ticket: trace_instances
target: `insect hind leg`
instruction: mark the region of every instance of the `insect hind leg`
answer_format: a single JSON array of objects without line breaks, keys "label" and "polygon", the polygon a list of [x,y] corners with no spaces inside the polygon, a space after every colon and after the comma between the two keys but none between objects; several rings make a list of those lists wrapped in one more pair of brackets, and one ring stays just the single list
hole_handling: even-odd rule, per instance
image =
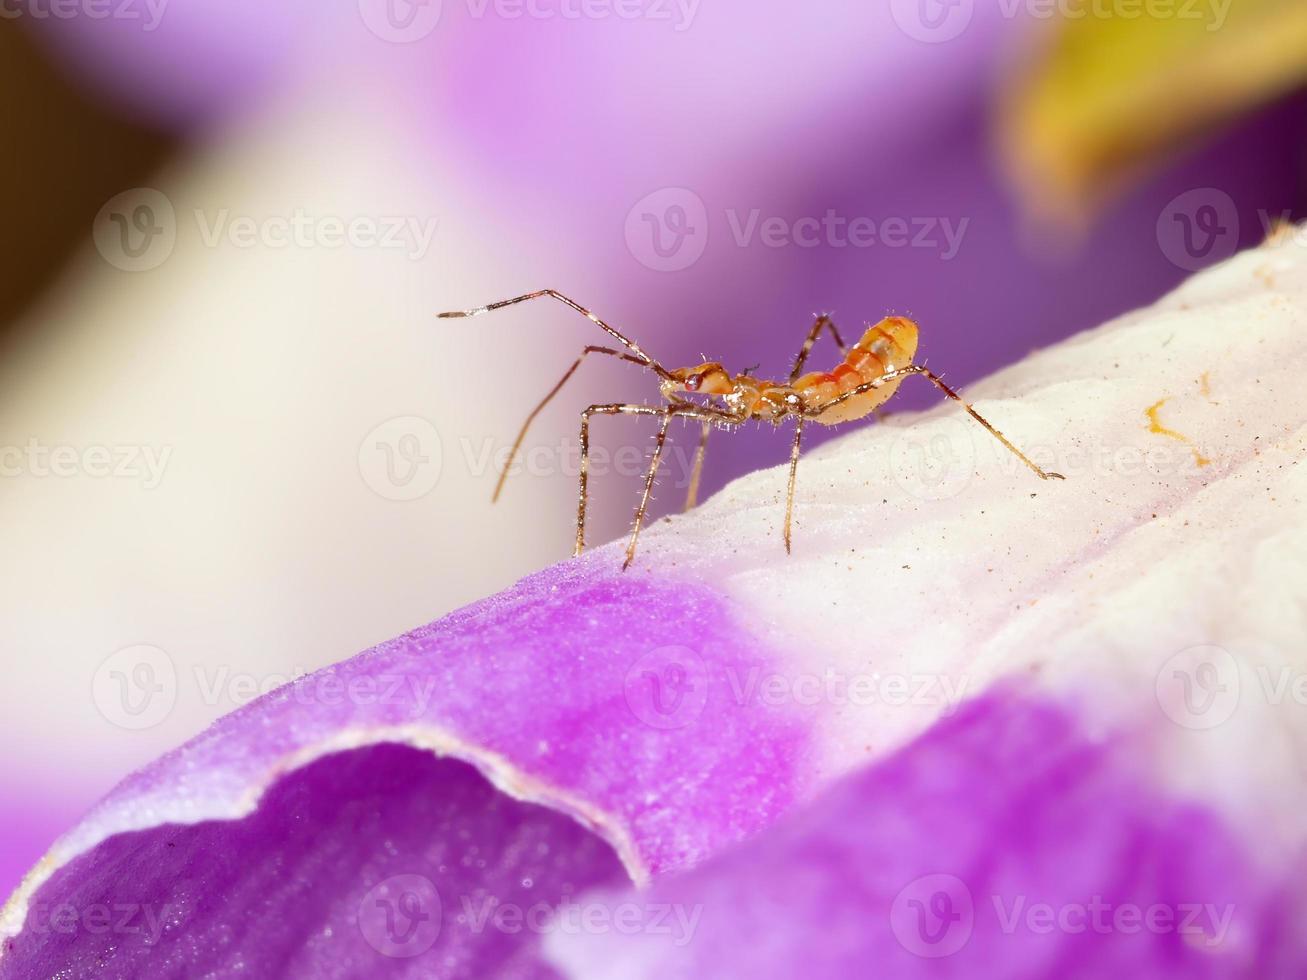
[{"label": "insect hind leg", "polygon": [[911,365],[903,372],[921,376],[932,383],[948,397],[960,404],[965,411],[1038,476],[1044,480],[1054,479],[1066,480],[1062,474],[1042,469],[1028,457],[972,406],[938,376],[922,365]]},{"label": "insect hind leg", "polygon": [[922,365],[915,364],[894,370],[855,387],[819,407],[804,414],[804,418],[816,418],[837,405],[896,380],[913,375],[919,375],[932,383],[947,396],[961,405],[965,411],[1038,476],[1044,480],[1065,478],[1062,474],[1042,469],[1030,459],[1005,436],[938,376]]}]

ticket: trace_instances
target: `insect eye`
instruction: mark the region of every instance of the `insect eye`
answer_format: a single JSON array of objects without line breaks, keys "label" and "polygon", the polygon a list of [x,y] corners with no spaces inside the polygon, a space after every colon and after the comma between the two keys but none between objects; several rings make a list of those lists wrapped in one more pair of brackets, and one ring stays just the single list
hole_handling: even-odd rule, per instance
[{"label": "insect eye", "polygon": [[685,384],[686,391],[697,391],[701,387],[703,380],[703,375],[693,375],[686,379]]}]

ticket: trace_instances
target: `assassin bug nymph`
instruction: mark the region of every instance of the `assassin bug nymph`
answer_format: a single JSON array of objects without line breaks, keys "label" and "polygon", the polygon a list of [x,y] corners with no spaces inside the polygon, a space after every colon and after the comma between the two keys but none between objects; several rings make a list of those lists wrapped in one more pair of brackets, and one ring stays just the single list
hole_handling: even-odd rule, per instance
[{"label": "assassin bug nymph", "polygon": [[[789,418],[795,421],[783,533],[786,551],[790,552],[794,489],[804,423],[832,425],[865,417],[889,399],[906,377],[916,375],[928,380],[952,399],[1041,479],[1064,479],[1063,475],[1041,469],[934,373],[913,361],[918,341],[918,326],[908,318],[891,316],[868,328],[855,346],[847,348],[831,318],[823,315],[816,318],[798,354],[787,382],[766,381],[746,372],[732,376],[720,363],[712,362],[669,371],[634,342],[580,304],[554,290],[545,289],[470,310],[441,313],[442,318],[470,317],[542,297],[551,297],[587,317],[625,349],[589,345],[528,416],[516,438],[492,496],[496,501],[531,424],[590,354],[604,354],[638,365],[658,375],[664,406],[616,403],[591,405],[581,413],[579,491],[575,556],[584,549],[589,459],[589,424],[594,415],[645,415],[661,420],[625,556],[624,571],[632,562],[671,421],[678,417],[703,423],[686,502],[686,510],[695,505],[709,431],[713,425],[734,426],[752,419],[778,425]],[[828,330],[845,359],[831,372],[802,373],[810,351],[824,330]],[[690,401],[685,395],[703,396],[704,401]]]}]

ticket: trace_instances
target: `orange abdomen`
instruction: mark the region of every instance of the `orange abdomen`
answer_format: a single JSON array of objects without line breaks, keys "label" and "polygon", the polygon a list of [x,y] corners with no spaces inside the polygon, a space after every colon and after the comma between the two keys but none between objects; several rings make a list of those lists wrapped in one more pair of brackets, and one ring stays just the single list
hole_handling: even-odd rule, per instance
[{"label": "orange abdomen", "polygon": [[[796,381],[793,387],[803,397],[808,408],[817,410],[833,401],[839,396],[886,374],[912,364],[918,341],[918,328],[912,320],[902,317],[887,317],[866,330],[861,339],[849,351],[844,362],[830,372],[816,372],[805,375]],[[831,425],[864,417],[891,397],[901,382],[899,378],[840,402],[812,420]]]}]

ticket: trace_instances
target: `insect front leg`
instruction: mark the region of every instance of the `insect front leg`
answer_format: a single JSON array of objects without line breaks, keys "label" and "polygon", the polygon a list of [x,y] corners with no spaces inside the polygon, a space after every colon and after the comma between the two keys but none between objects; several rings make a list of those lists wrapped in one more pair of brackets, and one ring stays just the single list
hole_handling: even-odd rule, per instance
[{"label": "insect front leg", "polygon": [[646,476],[639,504],[636,511],[632,533],[629,541],[623,566],[623,572],[629,567],[634,558],[639,535],[644,519],[656,474],[661,458],[669,426],[674,414],[674,409],[670,407],[664,410],[662,420],[655,441],[654,449]]},{"label": "insect front leg", "polygon": [[651,495],[653,482],[661,457],[671,419],[678,416],[710,424],[737,425],[745,419],[722,411],[685,402],[675,402],[667,406],[657,407],[639,404],[614,404],[592,405],[582,413],[580,442],[581,446],[576,547],[573,556],[578,556],[583,552],[588,494],[589,449],[589,424],[592,416],[597,414],[660,416],[662,420],[649,470],[647,474],[632,536],[629,543],[623,569],[628,568],[633,559],[639,534]]},{"label": "insect front leg", "polygon": [[588,491],[589,451],[589,426],[592,415],[602,414],[661,415],[667,410],[644,405],[628,404],[597,404],[589,407],[582,413],[580,431],[580,449],[579,492],[576,537],[574,557],[582,555],[584,544]]},{"label": "insect front leg", "polygon": [[795,435],[792,448],[787,497],[783,536],[787,555],[791,553],[791,535],[793,504],[797,472],[797,465],[799,458],[803,425],[803,418],[796,419]]},{"label": "insect front leg", "polygon": [[634,356],[653,370],[664,380],[671,380],[671,375],[657,361],[652,358],[635,342],[576,301],[553,289],[544,289],[472,309],[439,313],[438,318],[466,318],[479,316],[500,309],[540,298],[552,298],[584,316],[623,346],[630,350]]}]

